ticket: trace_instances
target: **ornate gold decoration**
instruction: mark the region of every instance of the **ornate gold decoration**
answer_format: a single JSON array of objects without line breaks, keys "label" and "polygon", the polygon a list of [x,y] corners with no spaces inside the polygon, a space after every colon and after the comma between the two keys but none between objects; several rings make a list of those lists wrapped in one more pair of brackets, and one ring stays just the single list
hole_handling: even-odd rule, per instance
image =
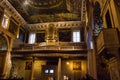
[{"label": "ornate gold decoration", "polygon": [[46,41],[48,45],[54,45],[57,40],[57,30],[54,24],[49,24],[47,28],[46,29]]},{"label": "ornate gold decoration", "polygon": [[36,0],[37,1],[31,0],[27,0],[27,1],[30,5],[31,6],[35,8],[42,9],[49,9],[59,7],[63,2],[63,0],[55,0],[57,1],[53,0],[44,1]]}]

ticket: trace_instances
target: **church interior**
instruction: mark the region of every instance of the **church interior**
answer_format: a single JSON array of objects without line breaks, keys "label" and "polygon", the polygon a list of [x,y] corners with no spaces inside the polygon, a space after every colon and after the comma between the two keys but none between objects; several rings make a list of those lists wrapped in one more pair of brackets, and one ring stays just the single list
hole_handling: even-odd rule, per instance
[{"label": "church interior", "polygon": [[120,0],[0,0],[0,80],[120,80]]}]

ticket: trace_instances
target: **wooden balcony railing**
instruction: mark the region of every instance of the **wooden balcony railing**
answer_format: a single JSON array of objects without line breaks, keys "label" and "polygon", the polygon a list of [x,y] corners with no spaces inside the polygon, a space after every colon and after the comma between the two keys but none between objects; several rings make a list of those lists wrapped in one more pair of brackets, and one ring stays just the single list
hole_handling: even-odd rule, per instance
[{"label": "wooden balcony railing", "polygon": [[119,45],[119,38],[117,29],[109,28],[111,29],[103,29],[99,34],[96,40],[97,49],[98,53],[99,54],[103,49],[111,47],[118,47]]},{"label": "wooden balcony railing", "polygon": [[43,43],[37,44],[30,44],[20,45],[22,46],[16,49],[12,49],[15,51],[36,51],[40,50],[38,51],[43,50],[69,50],[67,51],[72,50],[86,50],[86,44],[83,42],[78,43],[68,42],[59,42],[55,44],[57,45],[46,45],[46,44],[44,41]]}]

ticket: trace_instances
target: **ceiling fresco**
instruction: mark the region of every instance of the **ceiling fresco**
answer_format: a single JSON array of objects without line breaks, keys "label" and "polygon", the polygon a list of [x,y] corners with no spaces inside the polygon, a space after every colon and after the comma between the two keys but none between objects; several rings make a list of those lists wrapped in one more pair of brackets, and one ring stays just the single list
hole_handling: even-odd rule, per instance
[{"label": "ceiling fresco", "polygon": [[18,12],[26,21],[29,24],[40,23],[45,22],[49,22],[64,21],[80,21],[81,19],[81,12],[82,0],[8,0]]}]

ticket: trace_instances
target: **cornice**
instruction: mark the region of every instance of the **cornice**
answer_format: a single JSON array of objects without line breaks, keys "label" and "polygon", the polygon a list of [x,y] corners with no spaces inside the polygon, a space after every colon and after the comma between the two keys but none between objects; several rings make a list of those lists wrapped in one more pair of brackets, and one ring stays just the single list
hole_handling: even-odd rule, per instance
[{"label": "cornice", "polygon": [[64,21],[62,22],[53,22],[43,23],[33,24],[29,24],[25,25],[30,27],[28,27],[29,31],[31,31],[35,32],[46,29],[49,25],[50,24],[54,24],[56,28],[78,28],[82,27],[82,22],[80,21]]},{"label": "cornice", "polygon": [[[36,1],[26,0],[28,4],[32,7],[40,9],[49,9],[59,7],[62,3],[63,5],[63,1],[65,0],[53,0],[52,2],[52,0],[45,3],[44,1]],[[48,8],[48,6],[49,6],[49,7]]]},{"label": "cornice", "polygon": [[16,10],[8,1],[9,0],[2,0],[1,4],[0,5],[2,7],[9,12],[12,17],[14,17],[17,22],[22,25],[26,25],[27,22],[23,19],[23,18]]},{"label": "cornice", "polygon": [[[7,11],[8,11],[9,14],[10,12],[10,16],[14,17],[17,22],[21,25],[23,25],[24,28],[25,26],[26,30],[27,28],[29,32],[30,31],[36,32],[42,30],[43,30],[47,27],[48,27],[49,24],[53,24],[58,28],[80,28],[82,25],[83,21],[85,18],[86,17],[81,17],[83,18],[82,21],[66,21],[54,22],[42,23],[32,24],[28,24],[24,19],[17,11],[9,2],[8,0],[2,0],[0,4],[1,8],[2,7]],[[84,10],[81,11],[84,12]]]}]

